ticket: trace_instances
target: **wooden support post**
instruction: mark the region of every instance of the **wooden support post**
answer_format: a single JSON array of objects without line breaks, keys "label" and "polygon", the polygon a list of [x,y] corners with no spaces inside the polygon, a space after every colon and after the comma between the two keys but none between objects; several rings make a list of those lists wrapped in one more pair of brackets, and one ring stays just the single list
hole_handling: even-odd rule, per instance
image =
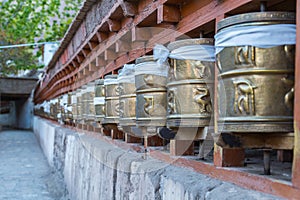
[{"label": "wooden support post", "polygon": [[95,72],[97,69],[96,64],[95,66],[94,62],[90,62],[89,64],[89,68],[88,68],[90,72]]},{"label": "wooden support post", "polygon": [[96,35],[100,44],[102,42],[105,41],[108,37],[108,33],[104,32],[96,32]]},{"label": "wooden support post", "polygon": [[132,136],[131,134],[125,133],[125,142],[128,143],[141,143],[142,142],[142,138]]},{"label": "wooden support post", "polygon": [[190,140],[170,140],[170,155],[173,156],[191,155],[194,155],[194,141]]},{"label": "wooden support post", "polygon": [[104,51],[104,60],[109,62],[110,61],[111,61],[117,58],[117,56],[115,52],[115,51],[108,49]]},{"label": "wooden support post", "polygon": [[96,59],[96,67],[106,67],[104,66],[108,63],[107,62],[104,58],[104,55],[99,55],[101,56],[97,56]]},{"label": "wooden support post", "polygon": [[97,133],[102,133],[102,128],[100,127],[94,127],[94,130],[93,131]]},{"label": "wooden support post", "polygon": [[94,127],[92,125],[88,124],[87,125],[87,131],[93,132],[94,131]]},{"label": "wooden support post", "polygon": [[88,44],[91,51],[95,48],[97,47],[98,43],[97,42],[89,41]]},{"label": "wooden support post", "polygon": [[131,46],[130,43],[127,42],[122,40],[118,40],[115,44],[115,47],[116,53],[122,53],[127,52],[131,50]]},{"label": "wooden support post", "polygon": [[136,15],[137,13],[137,4],[135,3],[133,3],[125,1],[121,3],[121,7],[123,11],[123,15],[126,17],[132,17]]},{"label": "wooden support post", "polygon": [[146,41],[150,39],[152,34],[151,33],[151,29],[146,27],[146,28],[133,27],[131,30],[131,34],[132,42],[139,41]]},{"label": "wooden support post", "polygon": [[116,129],[111,129],[111,138],[114,139],[124,139],[124,133],[123,132]]},{"label": "wooden support post", "polygon": [[277,153],[277,160],[280,162],[292,162],[293,158],[293,151],[289,150],[278,150]]},{"label": "wooden support post", "polygon": [[91,51],[89,50],[91,49],[82,49],[82,51],[81,51],[84,57],[86,58]]},{"label": "wooden support post", "polygon": [[245,153],[243,148],[223,148],[215,144],[214,147],[214,165],[220,167],[240,167],[244,166]]},{"label": "wooden support post", "polygon": [[117,32],[121,29],[121,25],[120,21],[115,20],[111,19],[108,19],[107,21],[109,28],[110,31],[113,32]]},{"label": "wooden support post", "polygon": [[148,145],[146,146],[163,146],[164,144],[163,139],[156,135],[152,136],[149,136],[147,140],[148,140]]},{"label": "wooden support post", "polygon": [[[73,61],[72,59],[72,63],[75,68],[78,68],[80,65],[77,60],[74,59]],[[77,57],[75,58],[77,59]]]},{"label": "wooden support post", "polygon": [[77,60],[77,61],[79,64],[82,63],[83,59],[84,61],[84,56],[80,55],[78,55],[76,56]]},{"label": "wooden support post", "polygon": [[163,22],[176,22],[176,23],[180,21],[181,17],[180,10],[177,6],[169,5],[161,5],[158,7],[157,14],[157,24],[159,24]]}]

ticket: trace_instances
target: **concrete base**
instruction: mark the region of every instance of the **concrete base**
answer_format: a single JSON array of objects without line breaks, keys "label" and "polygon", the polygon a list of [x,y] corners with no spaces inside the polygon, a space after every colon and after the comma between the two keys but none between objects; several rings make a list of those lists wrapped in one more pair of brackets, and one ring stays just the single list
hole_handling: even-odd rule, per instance
[{"label": "concrete base", "polygon": [[143,160],[143,154],[121,149],[105,142],[84,134],[54,125],[49,121],[36,117],[34,118],[34,130],[38,138],[50,164],[52,164],[56,170],[60,171],[64,177],[69,193],[70,199],[78,200],[111,199],[129,199],[134,200],[149,199],[183,199],[187,200],[194,199],[277,199],[277,198],[266,194],[241,188],[232,184],[220,181],[184,168],[181,168],[150,158]]}]

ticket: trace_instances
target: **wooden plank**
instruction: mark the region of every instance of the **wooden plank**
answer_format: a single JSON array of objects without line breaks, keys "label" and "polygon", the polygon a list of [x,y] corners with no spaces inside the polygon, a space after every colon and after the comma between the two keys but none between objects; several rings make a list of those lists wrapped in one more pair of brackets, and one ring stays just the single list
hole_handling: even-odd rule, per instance
[{"label": "wooden plank", "polygon": [[194,144],[193,140],[170,140],[170,155],[173,156],[193,155],[194,155]]},{"label": "wooden plank", "polygon": [[244,162],[245,154],[244,149],[240,148],[224,148],[219,146],[215,144],[214,149],[214,165],[218,167],[242,167],[244,166]]},{"label": "wooden plank", "polygon": [[115,20],[111,19],[108,19],[107,21],[109,28],[110,31],[112,32],[116,32],[120,30],[121,29],[121,25],[120,21]]},{"label": "wooden plank", "polygon": [[91,41],[89,42],[88,43],[89,47],[91,51],[95,48],[97,47],[98,43],[96,42]]},{"label": "wooden plank", "polygon": [[108,49],[104,51],[104,60],[109,61],[111,61],[117,58],[117,56],[114,50],[112,50]]},{"label": "wooden plank", "polygon": [[179,7],[171,5],[167,5],[163,4],[158,7],[157,14],[157,24],[159,24],[163,22],[176,22],[176,23],[180,21],[181,17],[181,15]]},{"label": "wooden plank", "polygon": [[[292,182],[295,187],[300,188],[300,172],[299,168],[300,164],[300,79],[300,36],[299,38],[300,32],[300,10],[298,9],[297,10],[297,20],[296,18],[297,24],[296,34],[297,33],[296,41],[295,70],[295,93],[294,98],[295,96],[294,103],[294,130],[295,134],[294,153],[293,165],[292,178]],[[300,0],[297,0],[297,8],[298,8],[300,8]]]},{"label": "wooden plank", "polygon": [[131,50],[131,46],[129,42],[121,40],[117,40],[119,41],[116,41],[115,46],[115,50],[117,53],[121,53],[130,51]]},{"label": "wooden plank", "polygon": [[132,2],[125,1],[121,3],[121,7],[123,11],[123,15],[126,17],[132,17],[136,15],[137,13],[137,4],[136,2],[132,3]]},{"label": "wooden plank", "polygon": [[151,34],[151,28],[144,27],[146,28],[140,27],[136,27],[136,26],[131,29],[132,42],[139,41],[146,41],[150,39],[152,35]]},{"label": "wooden plank", "polygon": [[108,38],[108,33],[104,32],[97,32],[95,33],[98,39],[99,43],[100,43],[104,41]]}]

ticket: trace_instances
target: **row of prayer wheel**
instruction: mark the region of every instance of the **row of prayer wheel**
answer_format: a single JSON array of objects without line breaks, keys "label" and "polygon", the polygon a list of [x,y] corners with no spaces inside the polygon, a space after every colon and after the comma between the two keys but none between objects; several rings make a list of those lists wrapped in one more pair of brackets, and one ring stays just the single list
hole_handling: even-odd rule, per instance
[{"label": "row of prayer wheel", "polygon": [[[95,124],[100,122],[104,127],[116,126],[125,132],[138,136],[158,134],[162,127],[166,127],[176,132],[175,139],[187,139],[191,137],[198,139],[205,139],[206,135],[205,130],[214,121],[213,116],[216,112],[219,132],[243,133],[274,132],[288,132],[293,131],[294,64],[295,56],[295,13],[285,12],[259,12],[257,13],[250,13],[229,17],[218,23],[217,33],[214,40],[210,38],[204,38],[181,40],[170,43],[167,48],[161,45],[154,47],[154,56],[145,56],[137,59],[133,65],[126,65],[119,71],[119,75],[107,75],[105,78],[86,85],[70,94],[72,113],[72,120],[77,123],[87,123]],[[213,91],[217,89],[218,111],[213,108]],[[214,84],[215,64],[219,71],[218,78],[218,85]],[[185,136],[191,133],[190,129],[195,129],[194,136]]]}]

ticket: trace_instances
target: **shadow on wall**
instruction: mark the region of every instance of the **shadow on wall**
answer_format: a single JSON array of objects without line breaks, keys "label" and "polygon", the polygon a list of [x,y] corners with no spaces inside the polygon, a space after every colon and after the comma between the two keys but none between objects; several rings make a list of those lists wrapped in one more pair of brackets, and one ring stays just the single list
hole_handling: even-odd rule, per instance
[{"label": "shadow on wall", "polygon": [[[32,129],[33,109],[33,105],[31,97],[27,98],[29,99],[21,99],[13,101],[8,101],[4,103],[3,102],[1,103],[0,116],[0,126],[3,128],[25,129]],[[0,128],[1,131],[1,127]]]}]

